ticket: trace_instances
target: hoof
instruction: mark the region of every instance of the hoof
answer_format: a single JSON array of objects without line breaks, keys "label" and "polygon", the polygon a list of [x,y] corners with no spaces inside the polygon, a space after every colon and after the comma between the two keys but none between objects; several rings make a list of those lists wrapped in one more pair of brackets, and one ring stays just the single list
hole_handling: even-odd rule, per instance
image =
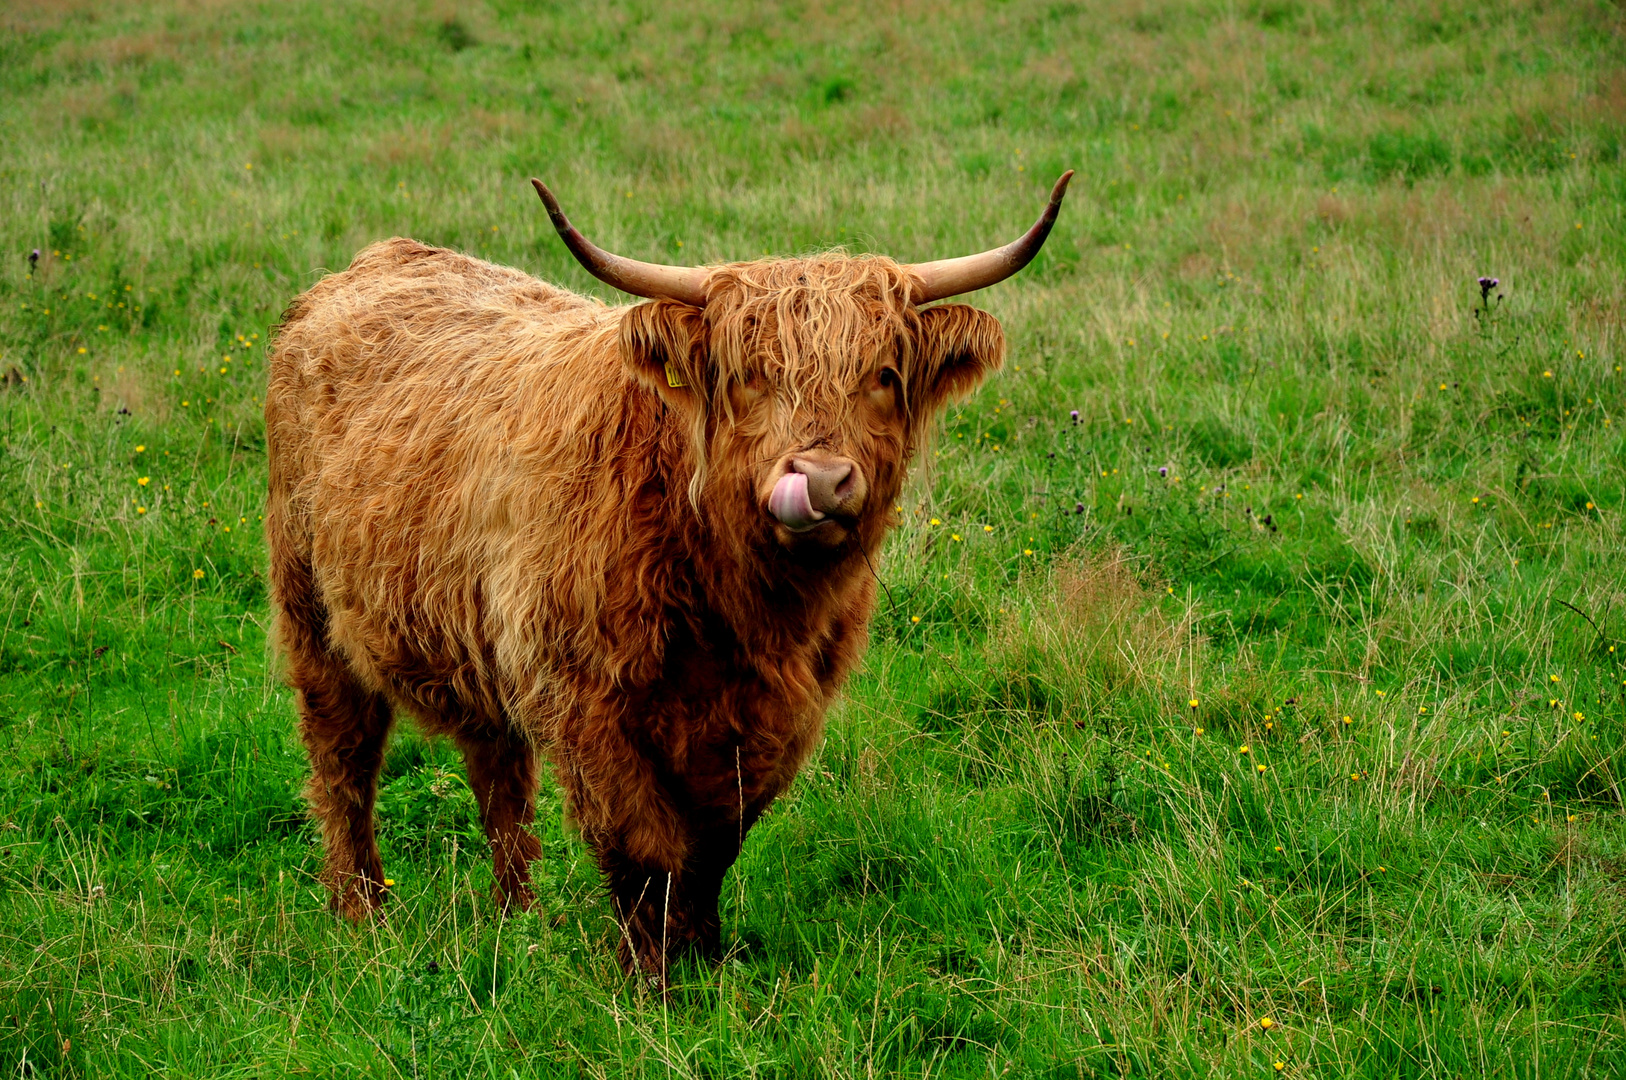
[{"label": "hoof", "polygon": [[389,898],[389,888],[394,883],[385,878],[383,883],[378,883],[365,876],[352,876],[342,887],[330,887],[330,897],[329,910],[355,924],[361,924],[382,917],[384,904]]},{"label": "hoof", "polygon": [[493,886],[493,898],[496,905],[503,914],[516,914],[532,910],[536,902],[535,894],[527,881],[507,886],[500,884]]}]

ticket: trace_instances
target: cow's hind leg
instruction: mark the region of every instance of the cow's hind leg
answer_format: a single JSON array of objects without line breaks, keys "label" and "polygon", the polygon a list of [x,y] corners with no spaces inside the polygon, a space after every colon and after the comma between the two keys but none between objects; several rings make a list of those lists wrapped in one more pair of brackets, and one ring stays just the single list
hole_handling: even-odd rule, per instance
[{"label": "cow's hind leg", "polygon": [[306,658],[296,662],[290,679],[298,693],[301,734],[313,769],[305,793],[323,835],[325,862],[322,878],[330,891],[333,907],[351,919],[360,919],[378,907],[383,900],[384,878],[374,830],[374,808],[377,776],[382,764],[392,714],[383,696],[361,688],[343,667],[338,657]]},{"label": "cow's hind leg", "polygon": [[384,697],[361,686],[325,640],[326,613],[316,598],[308,562],[273,542],[272,581],[279,607],[277,632],[288,657],[287,681],[296,692],[302,737],[312,770],[305,794],[323,836],[325,861],[322,879],[329,889],[333,908],[352,919],[361,919],[381,905],[385,882],[373,827],[376,784],[393,715]]},{"label": "cow's hind leg", "polygon": [[514,906],[529,908],[534,899],[530,887],[529,864],[541,855],[540,844],[529,828],[534,819],[538,772],[535,750],[524,736],[510,731],[494,736],[459,736],[458,741],[464,755],[469,779],[480,808],[484,828],[492,849],[498,901],[505,907]]}]

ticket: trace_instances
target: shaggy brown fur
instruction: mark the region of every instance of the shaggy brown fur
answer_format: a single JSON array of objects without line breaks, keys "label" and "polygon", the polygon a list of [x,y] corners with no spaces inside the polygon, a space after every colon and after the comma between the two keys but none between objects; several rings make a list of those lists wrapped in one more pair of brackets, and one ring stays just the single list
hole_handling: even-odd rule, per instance
[{"label": "shaggy brown fur", "polygon": [[[598,857],[622,925],[622,962],[661,975],[669,950],[718,948],[718,891],[746,830],[790,782],[820,733],[824,710],[863,650],[876,584],[864,560],[880,546],[911,455],[946,399],[966,392],[1003,359],[1004,335],[993,317],[960,304],[914,309],[909,272],[886,258],[833,255],[716,267],[704,310],[667,300],[611,308],[508,269],[398,238],[372,246],[289,305],[275,345],[266,410],[271,465],[267,527],[278,628],[313,770],[307,793],[326,843],[325,879],[338,910],[360,918],[385,899],[373,824],[374,788],[393,714],[402,710],[461,746],[491,844],[502,901],[527,903],[538,751],[549,757],[583,835]],[[868,485],[861,506],[806,533],[793,533],[766,511],[768,496],[793,460],[852,462]]]}]

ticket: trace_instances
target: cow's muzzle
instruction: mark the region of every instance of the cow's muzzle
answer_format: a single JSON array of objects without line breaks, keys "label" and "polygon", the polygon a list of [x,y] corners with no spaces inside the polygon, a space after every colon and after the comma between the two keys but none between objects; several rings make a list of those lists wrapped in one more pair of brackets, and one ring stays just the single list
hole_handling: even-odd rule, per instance
[{"label": "cow's muzzle", "polygon": [[862,512],[867,494],[867,483],[859,465],[850,459],[819,451],[808,451],[788,456],[776,471],[777,476],[767,500],[769,514],[789,533],[797,536],[805,534],[826,542],[839,543]]}]

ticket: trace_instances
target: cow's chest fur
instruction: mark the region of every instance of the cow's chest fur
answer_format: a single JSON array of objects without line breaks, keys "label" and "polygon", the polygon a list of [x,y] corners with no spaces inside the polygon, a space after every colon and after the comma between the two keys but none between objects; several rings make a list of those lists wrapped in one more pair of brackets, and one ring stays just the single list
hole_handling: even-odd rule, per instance
[{"label": "cow's chest fur", "polygon": [[[748,825],[791,782],[820,736],[827,706],[863,651],[873,592],[860,581],[826,593],[822,603],[780,612],[782,619],[746,638],[717,613],[688,613],[667,623],[660,673],[645,685],[573,686],[567,697],[578,706],[560,717],[549,739],[559,775],[585,829],[624,834],[642,814],[642,792],[629,792],[626,774],[599,775],[593,767],[606,745],[622,744],[650,762],[653,800],[672,808],[682,821],[671,840],[682,846],[714,828],[734,829],[743,818]],[[578,707],[598,700],[603,707]]]}]

